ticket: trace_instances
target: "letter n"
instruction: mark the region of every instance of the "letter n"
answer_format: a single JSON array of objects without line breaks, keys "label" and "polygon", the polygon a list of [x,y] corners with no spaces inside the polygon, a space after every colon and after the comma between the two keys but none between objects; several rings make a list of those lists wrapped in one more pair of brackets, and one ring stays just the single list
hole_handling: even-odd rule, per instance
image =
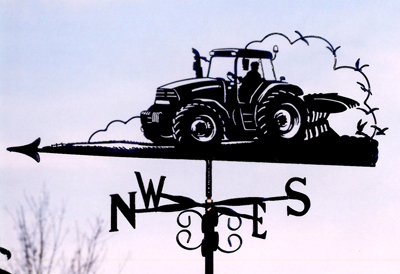
[{"label": "letter n", "polygon": [[129,192],[130,204],[128,208],[128,206],[122,199],[118,194],[114,194],[110,195],[111,197],[111,227],[110,232],[112,232],[119,231],[117,227],[117,210],[118,208],[123,215],[128,221],[135,230],[135,196],[136,192]]}]

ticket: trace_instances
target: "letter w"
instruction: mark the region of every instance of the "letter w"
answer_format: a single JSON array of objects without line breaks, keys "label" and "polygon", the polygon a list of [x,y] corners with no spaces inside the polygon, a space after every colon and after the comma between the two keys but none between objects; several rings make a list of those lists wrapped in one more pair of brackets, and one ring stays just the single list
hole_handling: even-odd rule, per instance
[{"label": "letter w", "polygon": [[150,208],[149,207],[150,199],[152,196],[154,208],[157,208],[160,200],[164,183],[166,177],[161,175],[157,190],[157,195],[155,192],[152,180],[150,179],[148,188],[147,192],[146,192],[142,178],[140,172],[135,172],[137,179],[143,198],[146,209]]}]

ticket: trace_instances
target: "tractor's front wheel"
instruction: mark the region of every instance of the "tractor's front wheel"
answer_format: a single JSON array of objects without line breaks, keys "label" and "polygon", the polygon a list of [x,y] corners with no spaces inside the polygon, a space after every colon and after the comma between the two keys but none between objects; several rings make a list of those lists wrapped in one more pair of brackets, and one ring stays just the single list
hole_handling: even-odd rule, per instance
[{"label": "tractor's front wheel", "polygon": [[224,131],[222,118],[214,108],[208,105],[200,103],[194,103],[186,106],[181,109],[173,120],[173,125],[172,129],[174,138],[179,146],[189,146],[195,148],[210,148],[220,144],[223,138]]}]

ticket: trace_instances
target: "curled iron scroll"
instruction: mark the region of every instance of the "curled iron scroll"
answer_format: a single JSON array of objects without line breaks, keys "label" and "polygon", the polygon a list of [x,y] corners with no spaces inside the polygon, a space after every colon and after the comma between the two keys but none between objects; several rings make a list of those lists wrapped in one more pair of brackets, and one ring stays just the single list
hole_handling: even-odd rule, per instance
[{"label": "curled iron scroll", "polygon": [[235,228],[234,229],[231,225],[231,218],[228,218],[228,227],[231,231],[235,231],[239,229],[241,227],[242,223],[242,219],[239,217],[237,217],[239,221],[239,223],[237,227]]},{"label": "curled iron scroll", "polygon": [[243,240],[242,239],[240,236],[241,235],[235,234],[231,234],[228,238],[228,243],[231,248],[232,246],[231,238],[234,237],[238,238],[239,242],[239,244],[237,248],[233,250],[227,251],[229,250],[225,250],[218,246],[218,250],[224,253],[233,253],[240,249],[242,245]]},{"label": "curled iron scroll", "polygon": [[[187,250],[194,250],[200,247],[201,246],[201,242],[198,246],[194,247],[190,247],[182,243],[179,238],[182,233],[186,233],[188,235],[187,238],[186,244],[190,244],[188,243],[190,242],[192,233],[187,229],[181,229],[176,236],[176,240],[179,246],[184,249]],[[202,217],[202,215],[198,212],[194,210],[186,210],[184,211],[183,211],[178,215],[177,220],[178,225],[182,228],[188,228],[191,224],[191,217],[192,216],[188,215],[188,219],[187,224],[183,224],[180,219],[183,214],[188,213],[188,214],[193,213],[197,214],[201,219]]]},{"label": "curled iron scroll", "polygon": [[[233,253],[240,249],[242,245],[243,240],[242,239],[238,234],[235,233],[230,235],[229,236],[227,240],[230,247],[232,247],[232,243],[231,238],[234,237],[238,239],[239,240],[239,244],[237,248],[233,250],[225,250],[218,246],[218,250],[224,253]],[[241,226],[242,224],[242,220],[238,215],[237,217],[239,223],[237,227],[232,227],[231,224],[231,218],[228,218],[228,223],[227,225],[229,230],[234,231],[238,230]]]}]

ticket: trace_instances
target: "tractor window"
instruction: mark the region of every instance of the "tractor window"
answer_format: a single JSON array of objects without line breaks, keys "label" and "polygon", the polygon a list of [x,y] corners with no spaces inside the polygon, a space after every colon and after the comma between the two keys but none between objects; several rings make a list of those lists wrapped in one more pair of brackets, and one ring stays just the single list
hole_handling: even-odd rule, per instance
[{"label": "tractor window", "polygon": [[261,77],[267,80],[273,80],[274,78],[271,68],[270,60],[265,59],[247,58],[248,61],[249,59],[249,65],[248,70],[244,70],[242,64],[243,57],[238,60],[237,71],[237,75],[244,78],[251,69],[251,65],[254,61],[255,62],[259,63],[258,69],[258,73],[259,73]]},{"label": "tractor window", "polygon": [[217,57],[211,59],[210,67],[208,77],[215,78],[222,78],[226,80],[230,80],[227,78],[227,74],[229,71],[234,73],[234,58],[224,57]]},{"label": "tractor window", "polygon": [[262,83],[262,79],[266,79],[268,80],[275,79],[270,77],[271,71],[271,66],[265,67],[269,60],[258,59],[252,58],[246,59],[246,63],[248,63],[248,69],[245,70],[243,66],[243,60],[242,58],[238,60],[237,69],[237,75],[239,80],[238,85],[238,98],[239,102],[247,104],[250,102],[252,96],[257,89]]}]

